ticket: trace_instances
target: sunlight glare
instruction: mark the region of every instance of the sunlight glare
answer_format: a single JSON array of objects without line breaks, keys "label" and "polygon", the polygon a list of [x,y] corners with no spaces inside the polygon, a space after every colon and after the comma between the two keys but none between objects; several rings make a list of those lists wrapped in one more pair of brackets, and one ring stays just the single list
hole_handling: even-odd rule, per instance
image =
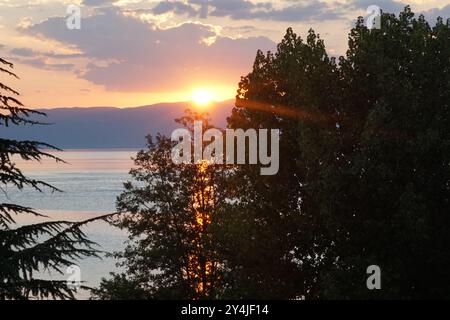
[{"label": "sunlight glare", "polygon": [[213,98],[211,92],[206,89],[197,89],[192,92],[192,100],[196,105],[201,106],[205,106],[211,103]]}]

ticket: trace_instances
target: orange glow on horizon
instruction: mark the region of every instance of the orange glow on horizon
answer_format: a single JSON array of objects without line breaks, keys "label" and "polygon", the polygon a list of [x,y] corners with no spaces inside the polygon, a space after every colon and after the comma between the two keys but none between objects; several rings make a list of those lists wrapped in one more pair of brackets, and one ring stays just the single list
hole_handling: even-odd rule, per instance
[{"label": "orange glow on horizon", "polygon": [[38,69],[16,62],[14,71],[21,79],[8,78],[8,84],[21,93],[19,99],[29,109],[77,107],[94,107],[103,106],[123,108],[130,108],[163,103],[180,103],[193,102],[193,93],[197,90],[204,90],[210,95],[211,103],[224,101],[236,98],[237,83],[219,83],[213,80],[209,83],[200,79],[192,79],[188,85],[168,88],[161,88],[157,90],[139,91],[111,91],[104,87],[79,78],[71,72],[61,71],[61,75],[65,81],[55,81],[55,71]]},{"label": "orange glow on horizon", "polygon": [[213,95],[211,91],[207,89],[195,89],[192,93],[192,98],[191,98],[194,104],[200,107],[205,107],[209,105],[213,100]]}]

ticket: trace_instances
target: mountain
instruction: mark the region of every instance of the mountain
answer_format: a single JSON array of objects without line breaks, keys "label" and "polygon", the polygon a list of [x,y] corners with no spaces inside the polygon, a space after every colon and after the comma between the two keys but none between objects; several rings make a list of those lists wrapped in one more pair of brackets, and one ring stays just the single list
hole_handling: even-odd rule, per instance
[{"label": "mountain", "polygon": [[[36,140],[45,142],[64,149],[116,148],[141,148],[145,146],[145,136],[149,134],[154,135],[159,132],[169,136],[173,130],[180,127],[174,120],[182,116],[186,108],[195,109],[190,102],[182,102],[178,103],[165,103],[139,107],[127,108],[100,107],[80,108],[70,108],[38,109],[47,114],[46,118],[39,117],[35,119],[51,124],[45,125],[12,126],[7,129],[2,129],[1,136],[5,138],[23,140]],[[226,119],[230,114],[234,104],[233,100],[215,103],[207,109],[213,124],[223,129],[226,125]]]}]

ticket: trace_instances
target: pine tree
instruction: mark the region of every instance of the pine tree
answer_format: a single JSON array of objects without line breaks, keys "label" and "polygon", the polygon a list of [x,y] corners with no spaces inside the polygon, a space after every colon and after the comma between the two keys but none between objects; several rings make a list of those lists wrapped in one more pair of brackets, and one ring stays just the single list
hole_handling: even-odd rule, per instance
[{"label": "pine tree", "polygon": [[[46,280],[35,278],[35,272],[50,271],[63,274],[66,268],[74,263],[75,259],[90,256],[97,256],[98,251],[94,249],[94,243],[89,240],[80,228],[94,219],[107,219],[105,216],[81,222],[54,221],[18,226],[15,220],[17,214],[26,214],[32,216],[43,216],[29,207],[6,202],[9,189],[16,191],[28,186],[40,192],[46,189],[58,191],[58,189],[44,182],[27,177],[13,161],[19,157],[26,161],[38,161],[44,158],[51,158],[57,161],[62,161],[45,150],[58,149],[46,143],[35,141],[22,141],[0,138],[0,191],[3,195],[0,205],[0,300],[9,299],[51,298],[56,299],[74,299],[75,287],[70,286],[66,280]],[[38,125],[42,123],[32,118],[44,114],[24,107],[17,97],[19,93],[10,87],[0,82],[0,133],[5,131],[10,125]],[[18,78],[13,71],[13,64],[0,58],[0,72],[9,76]]]}]

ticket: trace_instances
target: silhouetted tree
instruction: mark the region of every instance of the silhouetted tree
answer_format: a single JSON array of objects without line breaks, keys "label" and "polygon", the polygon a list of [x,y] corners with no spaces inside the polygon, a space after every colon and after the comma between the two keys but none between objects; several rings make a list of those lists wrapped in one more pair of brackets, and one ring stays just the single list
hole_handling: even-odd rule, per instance
[{"label": "silhouetted tree", "polygon": [[[450,196],[450,25],[439,18],[432,28],[421,15],[416,19],[408,6],[398,17],[390,14],[383,14],[381,30],[367,30],[361,18],[350,34],[348,55],[340,61],[340,72],[344,87],[339,111],[342,118],[339,134],[342,139],[339,148],[341,156],[320,179],[310,181],[311,185],[324,186],[318,208],[339,226],[335,232],[337,261],[323,279],[323,296],[358,298],[450,298],[450,250],[450,216],[448,212]],[[382,290],[367,291],[365,270],[370,265],[379,265],[382,273]]]},{"label": "silhouetted tree", "polygon": [[[305,197],[304,182],[318,169],[308,164],[301,164],[302,154],[307,147],[313,153],[319,141],[307,145],[299,141],[304,133],[298,123],[305,123],[311,128],[309,134],[314,135],[313,130],[336,130],[334,119],[335,95],[339,80],[334,59],[328,57],[323,41],[311,29],[305,42],[289,28],[275,54],[258,52],[255,61],[252,72],[240,81],[235,110],[227,123],[232,128],[267,128],[280,130],[280,170],[276,176],[260,176],[258,170],[253,166],[239,166],[236,179],[248,182],[237,184],[241,196],[240,207],[229,218],[228,224],[236,225],[234,232],[228,235],[229,245],[225,241],[224,246],[239,248],[246,251],[236,253],[231,270],[232,278],[236,277],[231,290],[234,297],[255,298],[278,298],[282,299],[316,295],[317,279],[325,259],[323,253],[329,250],[330,242],[326,230],[322,229],[304,208],[309,199]],[[333,141],[324,138],[321,142],[332,145]],[[324,156],[332,157],[331,153]],[[321,161],[319,157],[315,161]]]},{"label": "silhouetted tree", "polygon": [[[66,267],[73,264],[73,259],[89,256],[95,256],[98,252],[92,248],[93,243],[87,239],[80,227],[89,221],[79,222],[53,221],[15,227],[15,216],[19,214],[27,214],[33,216],[42,216],[31,208],[1,201],[0,206],[0,300],[7,299],[49,298],[62,299],[73,299],[75,288],[68,285],[67,280],[45,280],[36,278],[35,273],[42,271],[51,271],[64,273]],[[19,141],[0,138],[0,190],[6,200],[10,188],[19,190],[25,187],[31,187],[41,192],[45,187],[54,190],[58,190],[47,183],[26,177],[13,161],[18,158],[28,161],[38,161],[44,157],[60,160],[42,149],[56,149],[45,143],[34,141]],[[25,108],[17,98],[19,92],[0,82],[0,132],[6,130],[9,125],[33,125],[41,123],[32,119],[32,115],[43,115],[42,113]],[[17,77],[12,71],[13,65],[0,57],[0,72],[10,76]]]},{"label": "silhouetted tree", "polygon": [[[122,274],[113,274],[112,279],[104,279],[99,289],[94,292],[95,297],[101,299],[140,299],[144,298],[163,299],[204,299],[217,297],[221,279],[222,269],[215,247],[212,243],[211,223],[220,205],[225,202],[226,189],[224,185],[225,166],[208,162],[194,163],[177,164],[172,161],[171,152],[176,142],[165,136],[157,135],[155,141],[151,136],[147,137],[148,150],[143,150],[138,153],[135,159],[136,168],[130,171],[133,180],[124,184],[125,190],[118,198],[117,209],[121,214],[113,224],[127,230],[129,234],[129,241],[125,250],[114,255],[122,261],[121,265],[127,270]],[[211,128],[205,115],[190,112],[176,121],[190,130],[193,136],[193,121],[203,121],[203,131]]]},{"label": "silhouetted tree", "polygon": [[[382,14],[381,29],[368,30],[361,17],[350,33],[348,53],[338,59],[330,58],[320,37],[311,29],[305,42],[289,28],[275,53],[257,53],[252,72],[241,79],[235,107],[228,121],[229,128],[280,129],[280,170],[276,176],[261,176],[258,166],[241,165],[227,171],[220,167],[210,166],[213,189],[219,190],[207,232],[207,241],[201,242],[204,261],[218,261],[219,276],[207,297],[279,299],[306,298],[448,298],[450,290],[450,214],[450,23],[439,19],[433,28],[420,16],[417,20],[407,6],[400,15]],[[198,229],[194,228],[196,213],[189,205],[199,191],[196,177],[203,174],[197,165],[177,166],[170,159],[171,141],[159,136],[155,144],[149,138],[149,150],[138,154],[132,175],[140,184],[127,183],[125,192],[118,200],[119,211],[131,213],[117,223],[130,231],[132,242],[120,257],[126,258],[127,273],[102,284],[99,297],[120,299],[138,286],[132,297],[198,298],[198,283],[187,278],[190,257],[196,252]],[[366,270],[371,264],[381,267],[382,290],[368,290]]]},{"label": "silhouetted tree", "polygon": [[[241,219],[247,226],[240,226],[242,232],[230,236],[234,247],[245,250],[245,254],[236,253],[238,274],[245,274],[250,283],[238,280],[236,286],[240,291],[255,287],[254,296],[291,297],[302,295],[311,298],[415,298],[448,297],[450,278],[448,271],[450,264],[449,238],[450,218],[448,213],[450,176],[449,154],[450,36],[449,24],[439,18],[435,26],[431,28],[422,16],[416,19],[408,6],[398,17],[383,13],[381,30],[368,30],[361,17],[349,37],[349,49],[345,57],[341,57],[338,64],[327,56],[323,42],[311,31],[305,44],[289,29],[275,55],[258,53],[252,73],[241,80],[237,104],[229,123],[233,127],[277,127],[281,129],[280,174],[269,179],[258,177],[250,168],[240,167],[243,181],[251,181],[248,200],[255,199],[246,206],[254,219]],[[379,265],[382,272],[382,290],[368,290],[366,268],[371,265]],[[279,283],[289,283],[289,279],[303,279],[303,285],[289,286],[275,294]],[[288,262],[297,264],[298,268],[276,274],[275,270]],[[268,251],[279,253],[258,264],[254,262]],[[245,239],[248,230],[254,230],[262,224],[262,230]],[[278,281],[260,286],[261,279]],[[253,239],[255,246],[247,251],[248,241]],[[251,274],[263,276],[251,279]],[[265,241],[270,245],[257,246]],[[243,237],[243,244],[235,243]],[[284,227],[283,220],[291,222]]]}]

